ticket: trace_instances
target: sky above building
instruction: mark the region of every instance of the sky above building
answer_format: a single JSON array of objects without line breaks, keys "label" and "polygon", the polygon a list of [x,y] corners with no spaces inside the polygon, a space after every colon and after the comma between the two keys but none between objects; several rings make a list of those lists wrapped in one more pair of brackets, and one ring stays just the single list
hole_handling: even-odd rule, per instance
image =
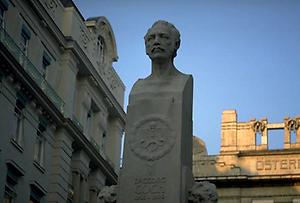
[{"label": "sky above building", "polygon": [[[181,34],[181,46],[175,60],[176,67],[182,72],[192,74],[194,79],[193,133],[205,141],[209,154],[218,154],[221,142],[221,113],[227,109],[236,109],[238,114],[238,121],[246,122],[253,118],[260,119],[267,116],[269,122],[283,122],[284,116],[294,117],[300,114],[300,22],[300,0],[188,0],[150,0],[74,0],[74,2],[85,19],[89,17],[104,16],[109,20],[115,35],[119,59],[113,65],[126,86],[125,111],[129,94],[132,86],[138,78],[144,78],[150,74],[151,68],[150,60],[145,53],[144,40],[143,38],[149,27],[157,20],[162,19],[173,23],[179,30]],[[269,146],[274,149],[283,147],[283,131],[269,133]]]}]

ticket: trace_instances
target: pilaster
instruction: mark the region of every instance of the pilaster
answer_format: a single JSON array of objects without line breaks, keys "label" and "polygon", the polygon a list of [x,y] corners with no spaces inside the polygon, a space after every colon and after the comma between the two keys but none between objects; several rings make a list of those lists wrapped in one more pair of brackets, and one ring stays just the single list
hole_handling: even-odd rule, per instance
[{"label": "pilaster", "polygon": [[70,50],[66,51],[62,57],[59,62],[59,66],[60,70],[59,69],[60,75],[57,77],[61,78],[58,80],[57,89],[58,93],[60,97],[64,100],[65,104],[65,106],[64,113],[66,117],[72,118],[73,110],[74,106],[74,102],[76,83],[76,77],[78,70],[77,66],[78,62],[74,55]]},{"label": "pilaster", "polygon": [[71,148],[73,140],[72,137],[63,129],[58,129],[54,136],[54,142],[53,151],[50,170],[49,175],[49,186],[48,201],[49,203],[66,202],[68,194],[68,190],[70,183],[70,179],[69,179],[71,171],[71,158],[73,149]]},{"label": "pilaster", "polygon": [[235,110],[224,110],[222,114],[221,134],[221,152],[234,151],[238,150],[237,149],[237,114]]}]

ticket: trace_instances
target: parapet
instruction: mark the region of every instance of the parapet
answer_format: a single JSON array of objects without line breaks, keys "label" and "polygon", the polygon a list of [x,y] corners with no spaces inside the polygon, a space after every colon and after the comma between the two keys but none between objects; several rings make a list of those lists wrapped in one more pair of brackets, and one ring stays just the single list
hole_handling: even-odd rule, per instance
[{"label": "parapet", "polygon": [[[222,113],[221,136],[221,153],[234,153],[239,151],[268,150],[268,131],[275,130],[284,130],[284,149],[295,148],[300,148],[300,117],[292,118],[287,117],[283,119],[283,122],[279,123],[268,123],[267,118],[262,118],[261,120],[253,119],[247,122],[237,122],[237,114],[235,110],[226,110]],[[296,139],[294,140],[291,139],[291,134],[296,133]]]}]

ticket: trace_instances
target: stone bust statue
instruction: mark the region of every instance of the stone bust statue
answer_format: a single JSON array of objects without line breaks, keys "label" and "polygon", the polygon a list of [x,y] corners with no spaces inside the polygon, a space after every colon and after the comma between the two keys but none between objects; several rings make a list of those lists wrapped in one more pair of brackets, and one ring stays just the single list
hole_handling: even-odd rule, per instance
[{"label": "stone bust statue", "polygon": [[133,94],[141,92],[146,92],[151,89],[152,90],[161,90],[162,92],[166,89],[169,90],[177,87],[181,87],[185,86],[186,82],[192,85],[193,81],[192,76],[182,73],[178,70],[176,68],[174,64],[174,59],[180,46],[180,34],[174,25],[166,21],[162,20],[158,20],[153,24],[144,37],[145,43],[146,53],[151,60],[151,74],[144,79],[139,79],[135,84],[132,89],[131,93]]},{"label": "stone bust statue", "polygon": [[163,78],[167,77],[171,75],[179,74],[179,71],[175,67],[173,62],[176,55],[177,55],[177,51],[180,45],[180,35],[179,31],[175,27],[175,26],[165,21],[159,20],[153,24],[144,37],[145,41],[146,53],[150,58],[152,62],[152,70],[151,75],[148,77],[152,79],[159,78]]},{"label": "stone bust statue", "polygon": [[177,70],[174,64],[174,59],[180,44],[180,34],[173,24],[161,20],[154,23],[144,37],[145,41],[146,53],[151,60],[151,74],[144,79],[139,79],[134,85],[130,93],[127,109],[124,150],[124,163],[119,180],[119,188],[118,203],[126,203],[139,202],[144,199],[147,202],[169,202],[176,203],[187,202],[186,196],[188,189],[192,187],[193,180],[192,173],[192,111],[193,79],[191,75],[185,74]]}]

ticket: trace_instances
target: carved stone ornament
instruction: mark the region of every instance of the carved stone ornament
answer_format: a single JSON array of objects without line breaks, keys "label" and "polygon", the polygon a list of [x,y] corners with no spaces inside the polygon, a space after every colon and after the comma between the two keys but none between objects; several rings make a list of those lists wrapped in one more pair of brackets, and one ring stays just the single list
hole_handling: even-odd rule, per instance
[{"label": "carved stone ornament", "polygon": [[129,138],[130,146],[131,150],[133,151],[135,155],[144,160],[151,161],[157,160],[161,158],[165,155],[170,152],[175,142],[175,137],[173,131],[170,126],[166,119],[159,116],[152,116],[141,120],[134,125],[133,135]]},{"label": "carved stone ornament", "polygon": [[188,203],[217,203],[218,201],[218,196],[217,192],[216,187],[215,185],[209,182],[205,181],[201,182],[196,182],[193,186],[191,190],[189,190],[188,195]]},{"label": "carved stone ornament", "polygon": [[56,1],[57,0],[46,0],[45,3],[46,7],[51,10],[53,11],[54,10],[58,7],[58,5]]},{"label": "carved stone ornament", "polygon": [[252,128],[255,133],[262,133],[265,129],[266,126],[265,123],[264,123],[260,121],[256,121],[252,124]]},{"label": "carved stone ornament", "polygon": [[81,26],[80,28],[80,35],[81,41],[83,45],[83,46],[86,50],[88,43],[89,40],[87,35],[85,31]]},{"label": "carved stone ornament", "polygon": [[290,119],[286,121],[285,124],[288,130],[292,131],[296,131],[299,127],[300,126],[299,121],[298,121],[294,119]]},{"label": "carved stone ornament", "polygon": [[115,185],[111,185],[113,186],[104,186],[100,192],[98,196],[99,199],[104,201],[104,203],[116,203],[117,197],[117,186]]}]

